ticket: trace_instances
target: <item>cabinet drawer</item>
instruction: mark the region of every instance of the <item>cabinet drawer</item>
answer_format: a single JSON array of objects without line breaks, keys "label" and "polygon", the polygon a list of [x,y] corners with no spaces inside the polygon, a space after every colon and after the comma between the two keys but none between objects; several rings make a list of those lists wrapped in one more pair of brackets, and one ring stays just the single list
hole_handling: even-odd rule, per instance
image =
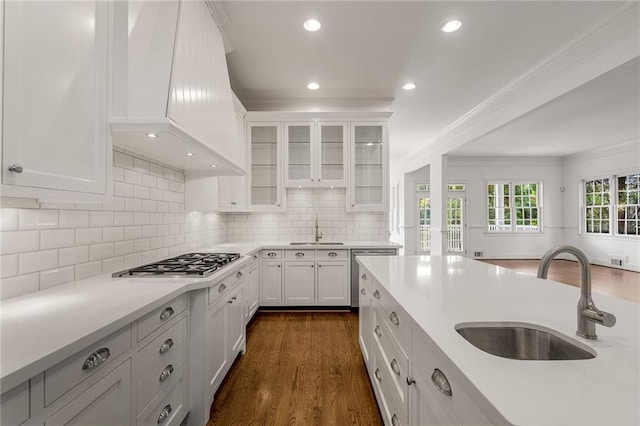
[{"label": "cabinet drawer", "polygon": [[45,393],[45,406],[49,405],[78,384],[92,375],[97,371],[101,371],[114,360],[131,348],[131,327],[127,326],[97,343],[92,345],[45,371],[44,383]]},{"label": "cabinet drawer", "polygon": [[142,348],[134,359],[134,369],[136,380],[143,378],[156,364],[160,363],[166,359],[184,342],[187,332],[187,322],[186,318],[182,318],[174,325]]},{"label": "cabinet drawer", "polygon": [[184,377],[184,373],[186,369],[182,369],[172,382],[168,391],[161,393],[152,400],[150,404],[136,417],[136,424],[139,426],[175,426],[180,425],[186,414],[186,382]]},{"label": "cabinet drawer", "polygon": [[208,303],[212,304],[218,301],[222,296],[227,294],[230,290],[234,288],[238,283],[244,279],[247,274],[247,268],[244,268],[236,272],[225,277],[218,282],[218,284],[208,288]]},{"label": "cabinet drawer", "polygon": [[396,393],[393,389],[394,384],[393,379],[389,371],[385,366],[385,360],[378,345],[374,343],[373,348],[373,358],[372,379],[375,385],[378,389],[379,395],[382,401],[379,401],[380,410],[386,425],[407,425],[408,409],[408,404],[399,400]]},{"label": "cabinet drawer", "polygon": [[313,260],[315,257],[315,250],[284,250],[284,257],[287,259]]},{"label": "cabinet drawer", "polygon": [[160,363],[155,365],[143,379],[136,384],[137,407],[139,411],[147,405],[153,398],[158,393],[169,386],[172,381],[172,376],[178,373],[182,370],[186,360],[186,355],[187,345],[183,344]]},{"label": "cabinet drawer", "polygon": [[388,325],[381,315],[381,311],[377,310],[374,314],[374,318],[373,331],[374,339],[380,347],[384,360],[380,360],[380,364],[383,364],[389,375],[393,381],[393,385],[388,386],[395,392],[397,397],[401,402],[406,403],[407,399],[408,387],[406,380],[408,375],[409,361],[407,355],[393,335]]},{"label": "cabinet drawer", "polygon": [[146,315],[137,321],[137,341],[140,341],[164,324],[173,319],[176,315],[187,309],[187,301],[186,294],[183,294],[170,302],[163,305],[152,312]]},{"label": "cabinet drawer", "polygon": [[0,420],[0,424],[5,425],[18,425],[24,422],[30,418],[30,402],[29,381],[28,381],[2,394],[0,405],[0,411],[1,415]]},{"label": "cabinet drawer", "polygon": [[377,280],[373,279],[373,277],[368,277],[372,280],[373,300],[378,302],[378,304],[381,308],[393,332],[396,336],[400,336],[408,351],[411,351],[411,339],[412,327],[409,315],[403,310],[400,306],[387,292]]},{"label": "cabinet drawer", "polygon": [[275,259],[282,258],[282,250],[262,250],[261,255],[262,259]]},{"label": "cabinet drawer", "polygon": [[348,259],[348,250],[317,250],[316,255],[317,259],[327,260]]}]

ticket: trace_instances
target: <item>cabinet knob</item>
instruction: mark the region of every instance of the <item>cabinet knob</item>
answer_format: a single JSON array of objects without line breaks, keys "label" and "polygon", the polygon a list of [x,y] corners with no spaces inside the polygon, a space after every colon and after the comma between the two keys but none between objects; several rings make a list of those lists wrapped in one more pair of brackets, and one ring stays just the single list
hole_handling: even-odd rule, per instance
[{"label": "cabinet knob", "polygon": [[395,358],[391,361],[390,365],[393,371],[399,376],[401,373],[399,365],[396,359]]},{"label": "cabinet knob", "polygon": [[240,271],[238,271],[236,275],[237,280],[238,279],[242,277],[243,275],[244,274]]},{"label": "cabinet knob", "polygon": [[379,337],[382,337],[381,329],[379,325],[377,325],[374,330],[375,334]]},{"label": "cabinet knob", "polygon": [[396,414],[394,413],[392,417],[392,422],[391,420],[392,426],[399,426],[400,424],[400,423]]},{"label": "cabinet knob", "polygon": [[380,299],[380,294],[378,290],[375,290],[373,294],[375,298]]},{"label": "cabinet knob", "polygon": [[380,382],[382,381],[381,373],[380,372],[378,368],[377,368],[374,373],[375,378]]},{"label": "cabinet knob", "polygon": [[330,257],[337,257],[337,253],[335,252],[329,252],[328,255]]},{"label": "cabinet knob", "polygon": [[395,311],[391,313],[389,317],[391,322],[395,325],[398,326],[400,323],[399,318],[396,312]]},{"label": "cabinet knob", "polygon": [[362,295],[366,295],[366,291],[365,288],[362,288],[360,292],[361,292]]},{"label": "cabinet knob", "polygon": [[296,255],[294,256],[299,257],[303,257],[306,255],[302,252],[298,252],[294,254]]},{"label": "cabinet knob", "polygon": [[19,164],[14,164],[10,166],[9,165],[8,170],[11,172],[18,173],[22,173],[23,171],[23,167]]},{"label": "cabinet knob", "polygon": [[442,393],[448,396],[452,396],[452,390],[450,384],[447,379],[443,372],[436,368],[433,372],[431,376],[432,381],[435,387]]},{"label": "cabinet knob", "polygon": [[362,274],[361,279],[363,280],[367,280],[367,276],[366,274]]},{"label": "cabinet knob", "polygon": [[110,350],[107,348],[101,348],[91,354],[85,361],[82,368],[84,370],[89,370],[100,365],[106,361],[110,356]]},{"label": "cabinet knob", "polygon": [[221,293],[226,290],[227,287],[226,286],[223,282],[218,288],[219,293]]},{"label": "cabinet knob", "polygon": [[159,416],[157,420],[157,424],[161,424],[165,421],[166,421],[172,411],[172,408],[170,404],[164,407]]},{"label": "cabinet knob", "polygon": [[170,364],[164,368],[159,377],[159,381],[162,382],[166,381],[171,375],[173,373],[174,369],[172,365]]},{"label": "cabinet knob", "polygon": [[174,313],[174,309],[171,307],[167,307],[161,312],[160,317],[161,320],[165,320],[171,317]]},{"label": "cabinet knob", "polygon": [[413,378],[409,377],[406,378],[407,385],[411,386],[411,385],[415,384],[415,380]]},{"label": "cabinet knob", "polygon": [[159,353],[162,354],[167,352],[174,344],[173,340],[170,338],[163,343],[159,349]]}]

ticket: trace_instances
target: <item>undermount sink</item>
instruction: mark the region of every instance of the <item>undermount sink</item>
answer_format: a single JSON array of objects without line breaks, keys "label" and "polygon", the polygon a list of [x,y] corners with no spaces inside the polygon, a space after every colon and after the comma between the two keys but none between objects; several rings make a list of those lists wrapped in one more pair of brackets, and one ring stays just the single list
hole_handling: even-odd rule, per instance
[{"label": "undermount sink", "polygon": [[585,345],[546,327],[524,323],[507,323],[495,322],[493,323],[464,323],[456,325],[455,330],[471,344],[487,353],[501,357],[518,360],[578,360],[595,358],[597,353]]},{"label": "undermount sink", "polygon": [[337,245],[344,245],[344,243],[342,242],[291,242],[290,245]]}]

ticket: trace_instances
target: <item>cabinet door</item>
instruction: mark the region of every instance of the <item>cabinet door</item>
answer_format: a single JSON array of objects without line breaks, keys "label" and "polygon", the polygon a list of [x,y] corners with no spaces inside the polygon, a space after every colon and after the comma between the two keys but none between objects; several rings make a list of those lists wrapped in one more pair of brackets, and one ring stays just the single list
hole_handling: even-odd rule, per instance
[{"label": "cabinet door", "polygon": [[359,340],[364,359],[368,369],[371,370],[371,361],[370,359],[371,355],[372,333],[372,310],[371,301],[368,288],[360,282],[359,295]]},{"label": "cabinet door", "polygon": [[219,211],[234,212],[241,212],[246,210],[245,194],[246,194],[246,176],[218,176],[218,205]]},{"label": "cabinet door", "polygon": [[81,201],[90,195],[106,195],[109,191],[111,148],[107,124],[108,14],[109,3],[103,1],[45,2],[4,1],[4,38],[2,136],[2,171],[3,195],[61,198]]},{"label": "cabinet door", "polygon": [[207,326],[207,350],[206,355],[207,371],[207,378],[209,382],[210,390],[214,392],[223,379],[228,367],[229,361],[229,352],[227,334],[228,329],[227,306],[228,297],[224,297],[217,303],[211,307],[208,313]]},{"label": "cabinet door", "polygon": [[299,123],[285,123],[284,127],[285,143],[285,186],[307,186],[312,185],[315,181],[315,171],[313,163],[315,158],[314,124],[313,122],[301,122]]},{"label": "cabinet door", "polygon": [[388,175],[387,160],[388,149],[386,142],[387,128],[384,122],[375,123],[351,123],[351,174],[350,178],[348,211],[385,211],[386,197]]},{"label": "cabinet door", "polygon": [[285,262],[284,292],[285,304],[290,305],[308,305],[315,304],[315,261],[297,261],[295,262]]},{"label": "cabinet door", "polygon": [[45,425],[131,425],[131,403],[130,360],[127,361],[99,381],[59,411],[51,416],[45,421]]},{"label": "cabinet door", "polygon": [[409,423],[419,425],[459,425],[460,423],[448,406],[440,399],[447,398],[437,390],[431,380],[430,376],[420,368],[413,364],[413,378],[415,382],[410,388],[410,416]]},{"label": "cabinet door", "polygon": [[245,341],[245,307],[244,303],[245,293],[245,284],[241,283],[231,295],[226,307],[228,312],[227,319],[227,325],[228,329],[227,333],[229,356],[230,363],[232,362],[236,355],[243,350]]},{"label": "cabinet door", "polygon": [[248,271],[247,283],[246,292],[246,300],[247,300],[245,313],[246,323],[248,323],[251,319],[257,310],[259,306],[260,293],[259,284],[260,277],[258,267],[256,266]]},{"label": "cabinet door", "polygon": [[266,304],[277,305],[282,304],[282,261],[263,261],[261,267],[261,275],[260,279],[261,293],[261,303]]},{"label": "cabinet door", "polygon": [[350,289],[348,269],[348,262],[328,262],[318,262],[317,281],[318,304],[339,306],[350,305]]},{"label": "cabinet door", "polygon": [[348,155],[347,134],[347,124],[343,122],[318,122],[317,129],[316,173],[317,185],[327,187],[331,186],[338,187],[342,187],[346,186],[347,178],[347,167],[346,169]]},{"label": "cabinet door", "polygon": [[248,123],[248,129],[249,147],[248,151],[249,165],[248,197],[250,209],[256,211],[283,210],[282,193],[281,150],[281,128],[280,123],[268,123]]}]

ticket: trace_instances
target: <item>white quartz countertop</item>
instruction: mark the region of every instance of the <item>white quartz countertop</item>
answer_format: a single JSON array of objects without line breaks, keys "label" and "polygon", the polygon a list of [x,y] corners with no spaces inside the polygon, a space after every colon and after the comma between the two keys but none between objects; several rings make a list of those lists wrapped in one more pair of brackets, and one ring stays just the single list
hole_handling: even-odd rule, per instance
[{"label": "white quartz countertop", "polygon": [[[389,292],[467,378],[511,424],[522,425],[640,425],[640,305],[593,292],[594,302],[599,309],[612,313],[617,317],[617,324],[611,328],[596,326],[598,340],[592,341],[576,337],[576,307],[579,297],[579,288],[532,277],[499,267],[460,257],[396,256],[358,259]],[[553,329],[592,348],[598,354],[594,359],[570,361],[528,361],[505,359],[484,352],[470,344],[456,332],[455,325],[466,322],[487,322],[491,321],[531,323]]]},{"label": "white quartz countertop", "polygon": [[[72,355],[93,342],[105,337],[149,312],[185,292],[207,287],[244,266],[251,255],[264,248],[273,249],[299,248],[304,246],[291,246],[286,242],[249,242],[245,243],[227,243],[191,251],[196,252],[238,252],[246,257],[229,265],[217,273],[205,278],[114,278],[108,273],[30,294],[5,300],[0,305],[0,388],[8,390]],[[396,244],[384,242],[346,242],[341,246],[308,246],[315,248],[376,248],[401,247]]]}]

